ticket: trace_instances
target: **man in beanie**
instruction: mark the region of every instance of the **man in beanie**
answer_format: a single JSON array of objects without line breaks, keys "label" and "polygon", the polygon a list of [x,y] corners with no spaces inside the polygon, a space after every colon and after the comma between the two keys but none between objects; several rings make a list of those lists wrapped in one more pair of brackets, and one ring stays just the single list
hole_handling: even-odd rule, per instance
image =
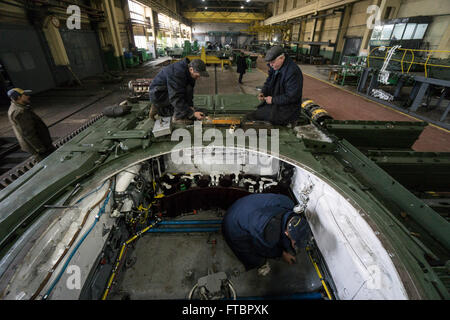
[{"label": "man in beanie", "polygon": [[152,81],[149,88],[149,93],[151,105],[150,116],[153,120],[156,114],[162,117],[172,116],[172,120],[176,123],[186,124],[191,123],[195,120],[200,120],[204,117],[203,113],[194,109],[193,104],[193,94],[196,80],[202,76],[209,77],[205,63],[199,59],[195,59],[190,61],[187,57],[180,61],[163,68]]},{"label": "man in beanie", "polygon": [[246,115],[246,120],[251,120],[268,121],[275,125],[286,125],[290,123],[295,123],[299,116],[302,99],[303,77],[301,70],[289,56],[285,53],[283,48],[279,46],[275,46],[267,51],[265,59],[268,63],[269,69],[269,75],[265,82],[261,93],[257,96],[261,103],[256,110]]},{"label": "man in beanie", "polygon": [[15,88],[8,91],[7,94],[11,100],[11,104],[8,113],[9,119],[22,150],[35,156],[36,160],[40,161],[46,157],[55,150],[49,131],[46,125],[39,116],[38,116],[31,110],[30,99],[31,90],[24,90],[19,88]]},{"label": "man in beanie", "polygon": [[294,212],[294,203],[286,195],[265,193],[245,196],[234,203],[227,211],[223,219],[222,229],[225,240],[239,260],[243,263],[246,271],[257,268],[259,275],[264,276],[270,272],[270,266],[266,258],[276,258],[280,257],[289,264],[295,263],[296,249],[305,248],[308,240],[311,236],[309,226],[302,212]]}]

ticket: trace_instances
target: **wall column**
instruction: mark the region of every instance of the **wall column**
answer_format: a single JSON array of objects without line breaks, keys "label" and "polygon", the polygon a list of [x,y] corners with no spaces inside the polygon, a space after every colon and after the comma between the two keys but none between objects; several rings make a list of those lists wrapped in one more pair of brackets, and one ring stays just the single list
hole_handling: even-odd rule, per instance
[{"label": "wall column", "polygon": [[336,41],[335,50],[333,54],[333,64],[335,61],[335,53],[339,53],[339,61],[340,61],[344,47],[345,42],[345,38],[344,38],[347,32],[352,11],[353,5],[354,4],[350,4],[345,7],[345,12],[341,13],[342,17],[342,20],[340,24]]},{"label": "wall column", "polygon": [[[369,41],[372,33],[372,29],[366,28],[365,30],[361,44],[360,50],[360,54],[368,48]],[[375,5],[379,7],[381,12],[380,17],[383,17],[384,10],[386,4],[386,0],[374,0],[371,5]],[[382,6],[383,2],[384,4],[384,8]],[[369,13],[367,16],[368,19],[369,15]],[[374,20],[376,18],[375,16]]]},{"label": "wall column", "polygon": [[115,12],[114,0],[103,0],[103,3],[105,10],[107,21],[107,29],[111,38],[114,51],[114,58],[116,67],[120,70],[125,70],[125,62],[122,51],[118,22]]}]

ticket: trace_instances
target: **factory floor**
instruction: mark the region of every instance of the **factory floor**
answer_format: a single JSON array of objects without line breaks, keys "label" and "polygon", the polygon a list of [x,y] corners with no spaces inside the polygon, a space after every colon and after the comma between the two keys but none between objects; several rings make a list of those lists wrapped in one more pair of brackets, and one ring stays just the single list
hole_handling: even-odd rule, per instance
[{"label": "factory floor", "polygon": [[[32,96],[32,104],[35,111],[45,122],[50,128],[50,133],[54,139],[67,135],[79,127],[90,118],[100,113],[106,106],[118,103],[124,100],[128,96],[127,84],[129,80],[139,78],[153,78],[164,64],[154,62],[120,73],[122,80],[116,83],[107,83],[99,76],[82,80],[83,86],[78,86],[52,89]],[[348,87],[340,87],[330,83],[326,80],[327,76],[320,70],[321,66],[300,65],[304,75],[303,90],[303,98],[310,98],[328,111],[331,116],[338,120],[375,120],[408,121],[422,121],[413,117],[358,95]],[[221,67],[208,66],[210,78],[200,78],[197,82],[195,89],[195,94],[231,94],[235,93],[258,94],[256,87],[261,87],[267,76],[267,66],[260,56],[257,62],[257,68],[250,69],[244,76],[242,85],[238,84],[238,78],[239,74],[235,72],[235,67],[221,69]],[[429,124],[412,148],[416,151],[443,152],[450,152],[450,132],[442,128]],[[0,111],[0,137],[14,137],[7,115],[8,106],[1,106]],[[159,62],[163,62],[168,58],[159,58]]]},{"label": "factory floor", "polygon": [[[271,271],[267,276],[259,276],[255,269],[246,272],[243,266],[226,243],[220,231],[217,232],[177,233],[154,233],[146,234],[139,239],[134,250],[127,258],[133,261],[132,265],[122,271],[112,292],[108,299],[114,300],[119,299],[144,300],[151,299],[187,299],[191,290],[199,279],[213,273],[225,272],[232,284],[238,299],[253,297],[254,298],[288,298],[296,294],[302,294],[317,291],[321,288],[321,282],[305,250],[298,253],[296,257],[296,264],[290,265],[281,260],[269,259]],[[174,220],[200,220],[217,219],[222,216],[224,212],[208,210],[199,212],[195,215],[181,217]]]}]

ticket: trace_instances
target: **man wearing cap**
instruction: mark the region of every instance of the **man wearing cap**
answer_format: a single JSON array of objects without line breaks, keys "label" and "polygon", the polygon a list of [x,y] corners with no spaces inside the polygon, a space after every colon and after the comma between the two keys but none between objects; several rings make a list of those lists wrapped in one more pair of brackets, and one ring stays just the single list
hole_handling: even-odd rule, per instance
[{"label": "man wearing cap", "polygon": [[225,240],[239,260],[243,263],[246,270],[258,268],[258,274],[264,276],[270,272],[270,266],[266,258],[276,258],[281,257],[289,264],[295,263],[295,249],[304,248],[310,236],[310,229],[302,212],[294,212],[294,203],[285,195],[267,193],[248,195],[238,200],[228,209],[223,219],[222,229]]},{"label": "man wearing cap", "polygon": [[251,120],[268,121],[276,125],[286,125],[290,123],[294,123],[298,118],[300,114],[300,108],[302,99],[303,77],[301,70],[293,60],[286,55],[283,48],[279,46],[275,46],[267,51],[265,59],[268,63],[269,69],[268,77],[265,82],[261,93],[257,96],[261,103],[256,110],[246,115],[246,120]]},{"label": "man wearing cap", "polygon": [[38,116],[31,110],[30,99],[31,90],[24,90],[19,88],[15,88],[8,91],[7,94],[11,100],[11,104],[8,113],[9,120],[13,128],[14,132],[23,151],[27,152],[35,156],[37,161],[41,161],[43,159],[55,150],[49,131],[46,125],[39,116]]},{"label": "man wearing cap", "polygon": [[190,61],[187,57],[180,61],[163,68],[152,81],[149,88],[150,101],[152,105],[150,112],[150,117],[154,119],[154,115],[158,114],[162,117],[172,116],[172,120],[176,123],[190,123],[194,120],[200,120],[204,117],[203,113],[195,110],[193,106],[193,93],[196,81],[200,76],[209,77],[205,63],[199,59],[195,59]]}]

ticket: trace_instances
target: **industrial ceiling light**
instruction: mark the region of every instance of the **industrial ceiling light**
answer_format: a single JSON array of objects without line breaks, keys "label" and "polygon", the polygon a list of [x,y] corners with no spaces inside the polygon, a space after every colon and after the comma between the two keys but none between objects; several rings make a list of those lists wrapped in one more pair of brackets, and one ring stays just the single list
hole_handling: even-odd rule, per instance
[{"label": "industrial ceiling light", "polygon": [[208,7],[205,7],[205,9],[206,11]]},{"label": "industrial ceiling light", "polygon": [[245,7],[243,6],[239,7],[242,9]]}]

